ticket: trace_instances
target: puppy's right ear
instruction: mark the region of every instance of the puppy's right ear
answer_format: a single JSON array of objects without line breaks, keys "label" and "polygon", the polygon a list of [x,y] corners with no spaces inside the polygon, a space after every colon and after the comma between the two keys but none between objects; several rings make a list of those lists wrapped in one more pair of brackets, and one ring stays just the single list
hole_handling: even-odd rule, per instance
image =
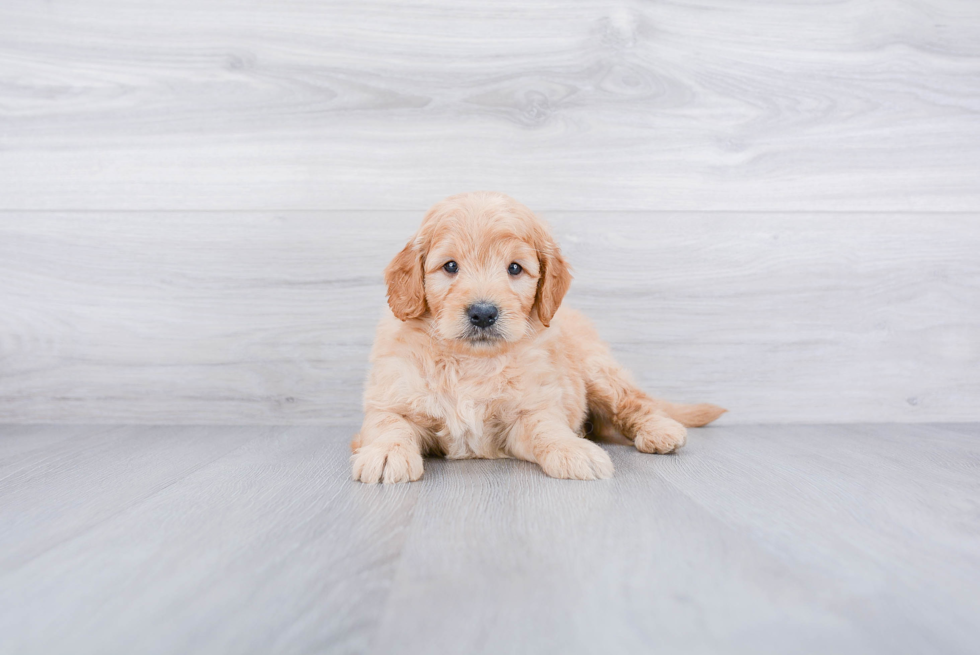
[{"label": "puppy's right ear", "polygon": [[394,315],[402,321],[418,317],[425,313],[426,307],[423,272],[423,260],[421,251],[415,246],[413,239],[405,247],[390,263],[385,270],[384,275],[388,290],[388,303]]}]

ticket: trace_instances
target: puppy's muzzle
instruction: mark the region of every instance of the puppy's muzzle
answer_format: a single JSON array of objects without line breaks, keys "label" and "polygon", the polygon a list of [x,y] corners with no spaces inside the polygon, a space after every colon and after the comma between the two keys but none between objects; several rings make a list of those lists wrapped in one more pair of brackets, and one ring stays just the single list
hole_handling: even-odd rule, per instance
[{"label": "puppy's muzzle", "polygon": [[468,317],[471,325],[481,329],[485,329],[493,326],[496,322],[499,314],[499,310],[495,304],[487,302],[478,302],[469,306],[466,311]]}]

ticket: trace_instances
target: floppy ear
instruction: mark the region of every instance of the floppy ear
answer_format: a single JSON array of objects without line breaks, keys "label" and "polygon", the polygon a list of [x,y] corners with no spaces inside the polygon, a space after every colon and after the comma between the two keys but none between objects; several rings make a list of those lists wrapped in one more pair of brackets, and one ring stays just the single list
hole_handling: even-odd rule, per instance
[{"label": "floppy ear", "polygon": [[386,268],[384,274],[388,290],[388,303],[394,315],[402,321],[421,316],[427,309],[425,297],[422,252],[414,246],[414,240],[409,242],[401,252],[395,256]]},{"label": "floppy ear", "polygon": [[570,270],[557,245],[549,239],[545,247],[539,249],[539,262],[541,271],[535,303],[540,321],[545,327],[549,326],[551,321],[571,283],[572,277]]}]

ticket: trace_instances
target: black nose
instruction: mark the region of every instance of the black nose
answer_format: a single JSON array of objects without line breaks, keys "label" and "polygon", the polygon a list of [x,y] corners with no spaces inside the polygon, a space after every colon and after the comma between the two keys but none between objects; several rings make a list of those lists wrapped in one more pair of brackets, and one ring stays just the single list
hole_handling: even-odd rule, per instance
[{"label": "black nose", "polygon": [[480,302],[472,305],[467,309],[467,314],[472,324],[480,328],[486,328],[494,324],[498,316],[498,309],[494,304],[485,302]]}]

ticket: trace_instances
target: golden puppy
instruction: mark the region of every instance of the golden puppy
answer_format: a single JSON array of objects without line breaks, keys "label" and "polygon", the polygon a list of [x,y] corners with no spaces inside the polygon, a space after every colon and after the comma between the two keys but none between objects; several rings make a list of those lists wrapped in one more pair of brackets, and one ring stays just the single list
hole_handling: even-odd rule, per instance
[{"label": "golden puppy", "polygon": [[353,479],[369,483],[414,481],[423,475],[423,454],[441,454],[451,458],[518,458],[537,463],[547,475],[558,478],[585,479],[609,478],[613,472],[612,461],[601,447],[583,437],[588,421],[601,432],[614,427],[645,453],[668,453],[684,445],[687,426],[702,426],[726,411],[710,404],[681,405],[653,399],[640,390],[614,359],[589,322],[579,312],[559,306],[572,280],[569,269],[545,224],[523,205],[501,193],[479,192],[453,196],[432,207],[418,231],[385,270],[390,310],[378,327],[364,399],[365,422],[352,444]]}]

